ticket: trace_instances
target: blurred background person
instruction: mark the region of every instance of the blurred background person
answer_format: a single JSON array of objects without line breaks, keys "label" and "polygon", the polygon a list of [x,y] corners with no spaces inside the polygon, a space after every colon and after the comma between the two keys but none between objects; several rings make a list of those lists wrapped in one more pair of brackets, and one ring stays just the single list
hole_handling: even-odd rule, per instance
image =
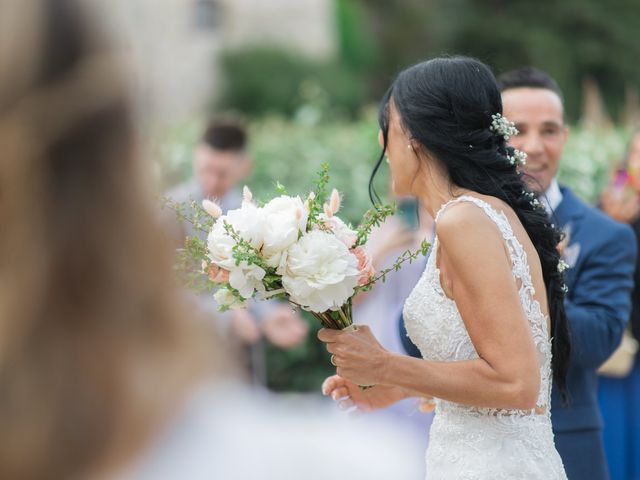
[{"label": "blurred background person", "polygon": [[[210,121],[193,152],[193,178],[173,188],[167,193],[167,197],[184,208],[182,213],[189,218],[180,221],[173,210],[167,208],[164,215],[177,248],[184,247],[186,237],[197,237],[206,242],[208,232],[195,228],[192,222],[195,212],[192,203],[200,205],[204,199],[215,200],[225,214],[229,210],[240,208],[242,196],[239,186],[251,171],[252,160],[247,151],[248,133],[246,127],[237,119],[221,117]],[[217,305],[211,292],[206,291],[199,298],[199,304],[217,319],[217,323],[227,323],[225,330],[229,330],[246,348],[248,366],[255,381],[261,384],[266,382],[264,350],[261,340],[263,335],[274,345],[281,348],[293,348],[304,341],[308,332],[308,325],[295,310],[279,301],[252,302],[250,309],[231,310],[223,313],[217,312]]]},{"label": "blurred background person", "polygon": [[565,280],[568,291],[564,300],[572,344],[567,380],[569,402],[563,402],[557,384],[552,389],[551,415],[556,445],[570,480],[609,478],[602,436],[603,421],[597,400],[598,383],[597,370],[617,348],[626,326],[631,308],[630,296],[633,288],[633,274],[636,258],[635,238],[630,228],[613,220],[579,199],[568,186],[558,184],[557,176],[569,132],[566,122],[562,92],[554,79],[548,73],[533,67],[524,67],[504,73],[498,77],[501,90],[505,117],[514,122],[518,132],[508,140],[511,145],[527,154],[526,164],[521,167],[532,189],[538,193],[551,221],[565,231],[566,243],[562,249],[562,258],[567,265]]},{"label": "blurred background person", "polygon": [[[632,309],[629,325],[618,349],[601,370],[599,400],[605,425],[603,435],[612,480],[620,480],[640,478],[640,390],[640,360],[637,355],[640,336],[640,258],[635,264],[635,284],[632,296]],[[632,227],[640,248],[640,131],[636,130],[631,136],[624,161],[614,170],[610,184],[603,193],[601,204],[602,209],[613,218]]]},{"label": "blurred background person", "polygon": [[[271,398],[256,396],[233,383],[234,363],[210,330],[204,330],[172,275],[170,247],[164,242],[148,183],[149,165],[140,159],[139,138],[118,53],[100,34],[101,27],[87,9],[90,3],[67,0],[0,0],[0,223],[0,407],[0,478],[8,480],[103,478],[170,480],[181,478],[192,480],[218,478],[325,479],[335,475],[335,469],[352,479],[415,478],[408,446],[392,432],[359,433],[336,424],[315,404],[310,412],[274,407]],[[332,448],[332,461],[328,463],[318,447],[328,448],[336,443],[345,451]]]},{"label": "blurred background person", "polygon": [[[237,187],[247,176],[251,170],[252,160],[247,151],[248,134],[246,128],[239,120],[219,118],[210,120],[193,152],[193,162],[192,166],[193,178],[175,187],[167,193],[170,198],[187,206],[194,200],[200,206],[203,199],[214,199],[224,212],[241,207],[242,195],[241,189]],[[184,238],[188,236],[197,236],[206,240],[206,233],[193,228],[193,224],[185,221],[175,223],[175,230],[176,244],[181,247],[184,243]]]}]

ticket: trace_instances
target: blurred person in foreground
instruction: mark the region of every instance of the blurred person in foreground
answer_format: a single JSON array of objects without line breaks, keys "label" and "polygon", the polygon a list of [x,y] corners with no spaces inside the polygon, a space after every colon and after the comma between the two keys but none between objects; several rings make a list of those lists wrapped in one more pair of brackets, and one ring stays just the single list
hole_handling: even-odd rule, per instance
[{"label": "blurred person in foreground", "polygon": [[[150,193],[143,181],[148,167],[139,157],[139,144],[116,51],[98,36],[100,25],[90,21],[86,3],[69,0],[0,0],[0,221],[3,227],[0,244],[0,476],[3,480],[112,479],[326,479],[338,472],[352,479],[413,478],[407,447],[389,431],[348,432],[315,406],[312,413],[295,415],[272,404],[272,400],[228,383],[232,363],[219,346],[211,351],[211,337],[202,333],[171,274],[171,251],[163,241]],[[339,445],[349,445],[342,451],[332,448],[332,463],[318,452]]]},{"label": "blurred person in foreground", "polygon": [[[193,158],[193,178],[173,188],[166,194],[172,201],[184,205],[187,216],[194,213],[191,203],[196,202],[199,206],[204,199],[214,199],[226,215],[227,210],[240,208],[242,195],[238,188],[239,183],[250,173],[252,160],[247,150],[248,134],[244,125],[238,120],[230,118],[218,118],[210,121],[194,151]],[[308,325],[301,317],[298,312],[287,305],[274,300],[267,302],[251,302],[251,309],[232,310],[216,316],[220,321],[227,321],[232,333],[243,343],[248,346],[256,345],[263,335],[274,345],[281,348],[292,348],[304,341],[308,332]],[[187,221],[179,221],[173,211],[169,210],[164,213],[177,246],[182,248],[186,237],[197,237],[206,242],[206,232],[194,229],[193,224]],[[212,294],[207,294],[199,303],[210,312],[217,311],[217,306]],[[260,365],[253,365],[254,369],[261,369]]]},{"label": "blurred person in foreground", "polygon": [[[630,324],[623,338],[623,342],[616,353],[618,370],[601,372],[599,395],[599,399],[604,421],[604,443],[612,480],[622,480],[640,478],[640,392],[640,358],[637,352],[640,339],[640,257],[635,265],[635,285],[632,297],[632,307]],[[632,227],[636,237],[636,243],[640,248],[640,129],[632,134],[623,164],[615,171],[611,182],[602,195],[601,204],[602,209],[613,218]]]},{"label": "blurred person in foreground", "polygon": [[570,130],[565,122],[562,94],[557,84],[547,73],[530,67],[504,73],[498,77],[503,99],[504,113],[514,123],[519,133],[509,139],[510,144],[527,154],[526,164],[522,169],[532,189],[539,192],[541,201],[551,218],[566,234],[561,256],[567,264],[566,283],[568,289],[565,304],[572,344],[572,354],[567,379],[569,404],[562,403],[557,384],[552,389],[551,414],[557,449],[561,455],[569,480],[609,478],[602,438],[603,424],[597,401],[598,378],[597,370],[609,357],[619,344],[630,314],[630,299],[636,255],[635,238],[630,228],[612,220],[600,211],[585,204],[566,186],[559,185],[556,178],[560,160]]}]

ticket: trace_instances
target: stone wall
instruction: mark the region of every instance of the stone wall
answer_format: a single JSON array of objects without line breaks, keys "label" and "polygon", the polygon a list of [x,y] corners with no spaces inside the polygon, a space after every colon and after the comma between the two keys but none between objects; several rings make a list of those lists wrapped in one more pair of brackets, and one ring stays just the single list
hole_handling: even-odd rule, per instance
[{"label": "stone wall", "polygon": [[325,58],[334,54],[335,47],[333,0],[111,0],[107,2],[100,0],[91,0],[95,7],[103,11],[102,16],[110,21],[117,39],[130,62],[134,83],[137,87],[135,98],[143,115],[161,120],[165,118],[174,121],[198,113],[206,108],[211,93],[216,91],[219,74],[215,61],[216,53],[224,48],[274,44],[297,50],[312,57]]}]

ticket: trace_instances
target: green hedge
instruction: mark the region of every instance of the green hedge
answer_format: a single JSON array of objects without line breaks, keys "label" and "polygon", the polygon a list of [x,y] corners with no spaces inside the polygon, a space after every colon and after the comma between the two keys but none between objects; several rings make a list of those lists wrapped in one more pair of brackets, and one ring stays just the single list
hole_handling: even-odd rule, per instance
[{"label": "green hedge", "polygon": [[[344,194],[344,215],[354,223],[370,205],[367,188],[369,176],[379,154],[375,113],[371,111],[358,121],[336,120],[315,125],[300,121],[290,121],[277,117],[266,117],[252,124],[250,134],[250,149],[255,162],[254,171],[246,181],[258,198],[267,199],[275,193],[275,181],[280,181],[293,194],[304,194],[311,188],[314,175],[321,163],[328,162],[331,166],[332,183]],[[623,157],[628,134],[624,129],[594,132],[577,127],[572,130],[560,167],[560,180],[571,187],[586,201],[594,203],[608,180],[610,168]],[[165,187],[187,178],[191,175],[191,152],[202,126],[202,122],[195,121],[175,127],[168,132],[163,132],[163,139],[158,152],[160,169]],[[383,165],[376,185],[380,194],[387,191],[388,169]]]},{"label": "green hedge", "polygon": [[323,61],[310,59],[294,52],[277,47],[263,46],[230,50],[221,54],[220,59],[222,74],[222,92],[217,92],[215,106],[220,109],[230,109],[254,116],[260,116],[268,114],[280,114],[291,117],[303,115],[312,108],[316,117],[341,116],[354,117],[371,96],[365,80],[353,67],[338,60]]}]

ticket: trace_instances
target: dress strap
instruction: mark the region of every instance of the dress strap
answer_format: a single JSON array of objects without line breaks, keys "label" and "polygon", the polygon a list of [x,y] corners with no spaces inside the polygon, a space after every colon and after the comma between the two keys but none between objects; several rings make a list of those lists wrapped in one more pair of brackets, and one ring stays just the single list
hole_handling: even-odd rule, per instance
[{"label": "dress strap", "polygon": [[[462,195],[443,204],[437,213],[435,219],[436,224],[445,211],[450,205],[463,202],[469,202],[474,204],[483,210],[488,217],[495,223],[507,245],[511,258],[512,263],[526,263],[526,259],[521,258],[526,255],[522,246],[514,234],[510,224],[507,218],[503,212],[499,212],[487,202],[472,195]],[[521,278],[522,272],[517,272],[517,277],[529,285],[531,284],[530,278]]]},{"label": "dress strap", "polygon": [[474,196],[468,195],[464,195],[450,200],[442,205],[435,217],[435,222],[437,222],[448,207],[453,204],[464,202],[469,202],[473,203],[482,209],[498,226],[502,233],[509,236],[513,235],[510,225],[502,213],[501,215],[487,202]]}]

